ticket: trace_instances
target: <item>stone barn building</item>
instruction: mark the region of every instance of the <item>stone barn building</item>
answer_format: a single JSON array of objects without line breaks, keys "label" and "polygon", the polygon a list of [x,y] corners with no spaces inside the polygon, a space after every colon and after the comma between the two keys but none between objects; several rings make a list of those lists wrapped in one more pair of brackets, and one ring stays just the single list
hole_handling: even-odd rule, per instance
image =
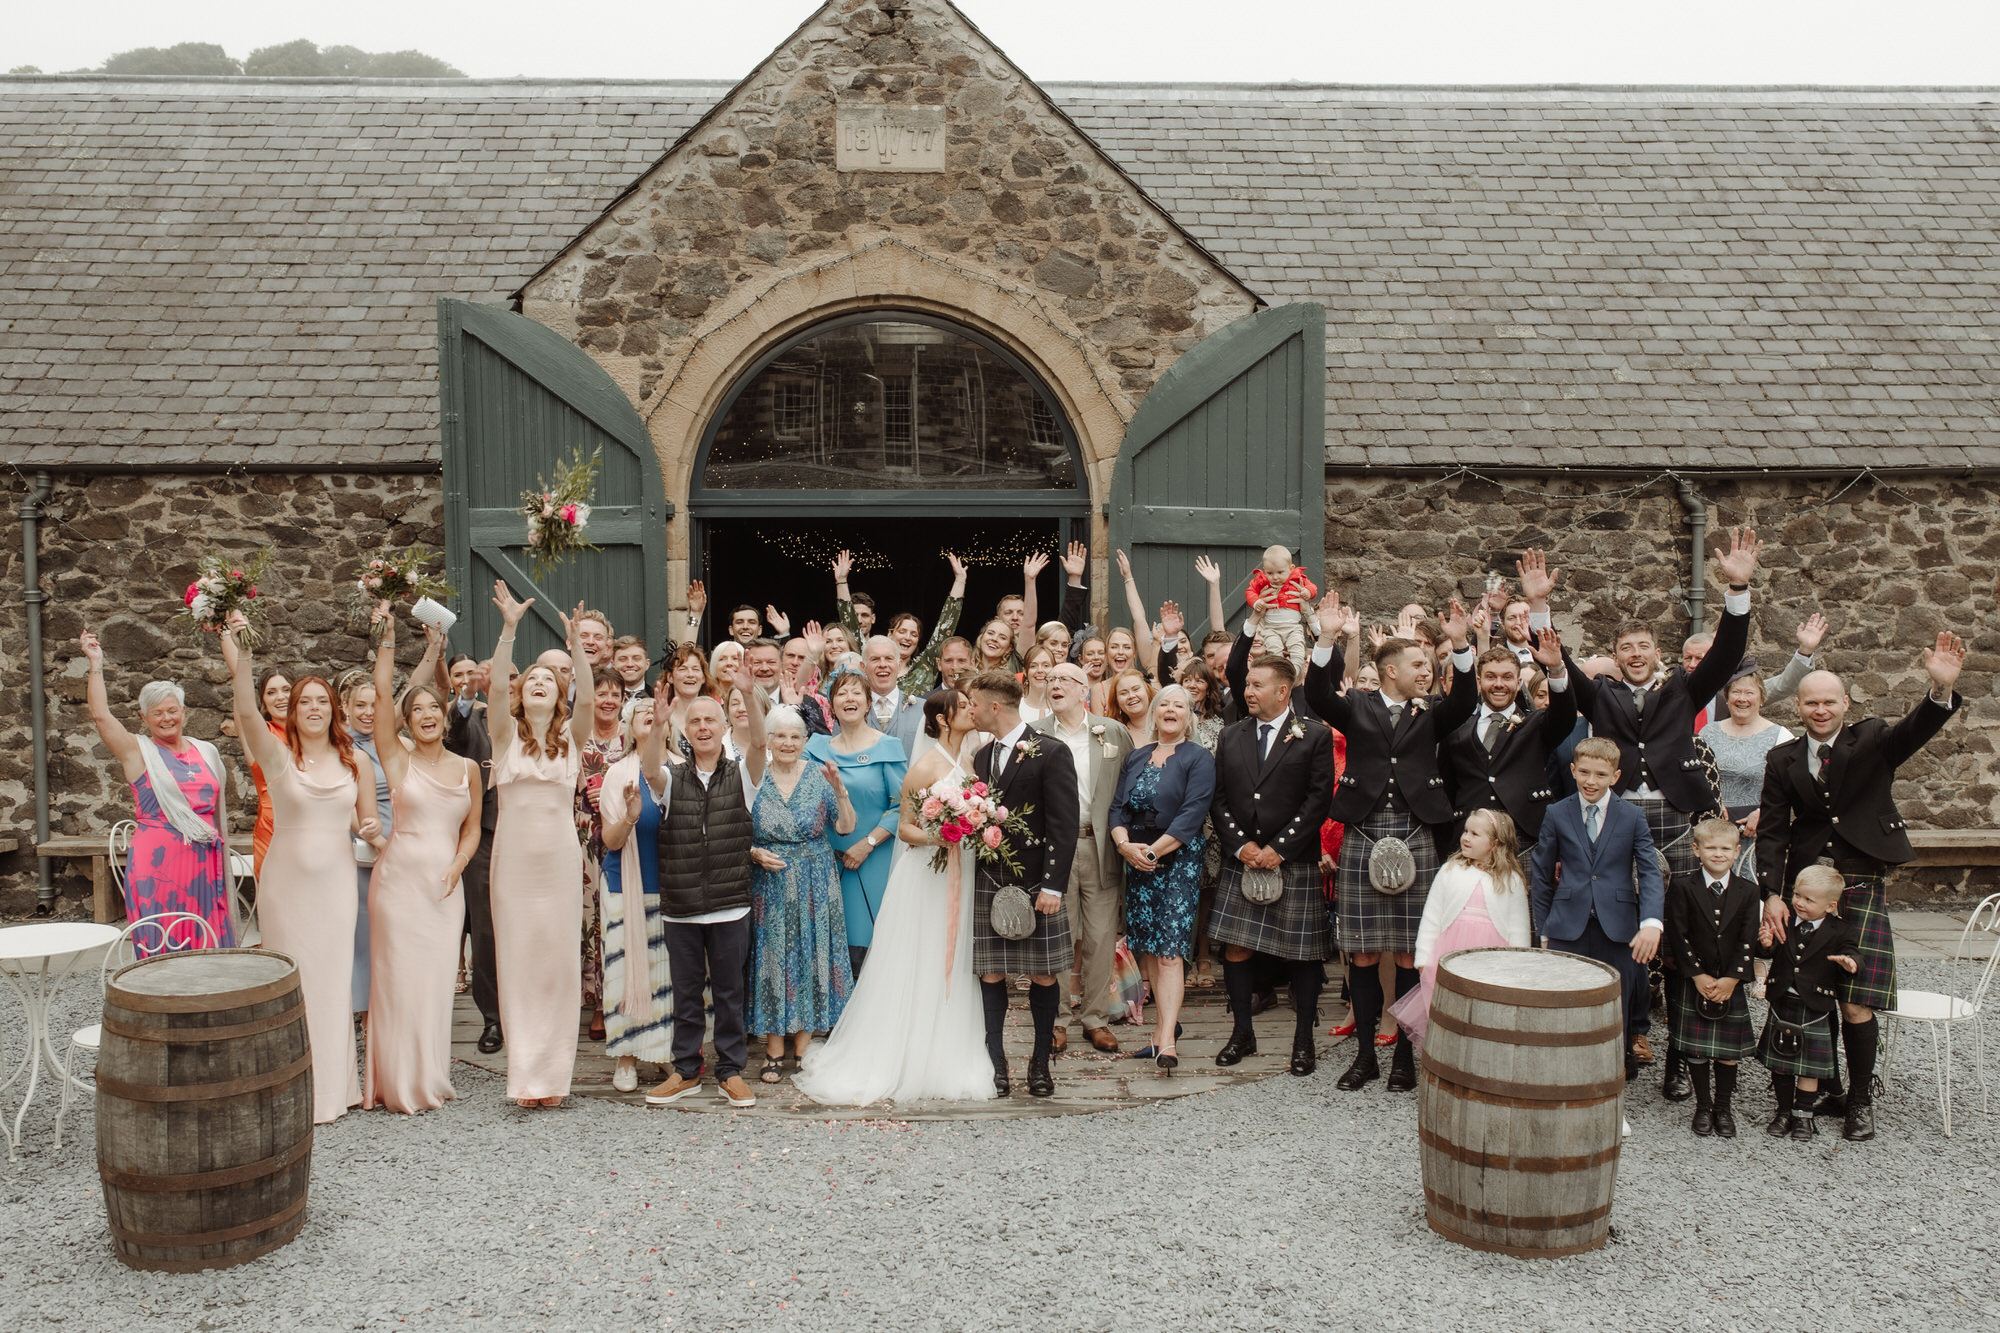
[{"label": "stone barn building", "polygon": [[103,634],[116,705],[162,674],[188,685],[194,734],[213,738],[226,712],[219,658],[168,623],[196,558],[209,548],[273,552],[268,663],[331,672],[363,659],[346,587],[361,556],[386,544],[441,547],[461,593],[461,648],[491,647],[484,587],[522,570],[518,493],[574,449],[603,450],[596,553],[544,581],[542,606],[586,596],[654,645],[683,633],[686,584],[810,617],[832,610],[825,556],[845,544],[863,555],[857,585],[930,616],[945,585],[944,548],[973,555],[972,618],[1012,585],[1024,550],[1088,541],[1098,614],[1115,617],[1110,551],[1130,549],[1147,598],[1202,608],[1192,557],[1215,556],[1239,589],[1258,547],[1282,540],[1372,616],[1480,589],[1526,545],[1547,545],[1564,573],[1559,619],[1590,645],[1634,615],[1675,639],[1719,601],[1698,553],[1747,522],[1769,540],[1752,649],[1775,661],[1814,609],[1834,624],[1824,659],[1848,676],[1863,708],[1899,713],[1921,692],[1920,646],[1944,627],[1971,637],[1966,716],[1905,770],[1900,796],[1926,847],[1902,894],[1991,888],[2000,808],[1993,578],[2000,553],[2000,117],[1995,90],[1037,85],[945,0],[833,0],[739,83],[111,79],[85,76],[0,78],[0,461],[20,539],[0,547],[0,681],[14,705],[0,721],[0,906],[82,891],[78,862],[37,862],[38,789],[49,833],[95,836],[130,807],[83,708],[82,628]]}]

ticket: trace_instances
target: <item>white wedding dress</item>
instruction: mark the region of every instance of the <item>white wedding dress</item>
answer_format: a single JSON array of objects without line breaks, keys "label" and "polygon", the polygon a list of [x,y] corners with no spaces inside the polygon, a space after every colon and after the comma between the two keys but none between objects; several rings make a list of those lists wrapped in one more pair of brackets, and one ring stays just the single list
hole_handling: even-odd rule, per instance
[{"label": "white wedding dress", "polygon": [[865,966],[832,1033],[807,1051],[794,1086],[820,1104],[862,1106],[886,1100],[903,1103],[924,1099],[983,1100],[995,1097],[993,1066],[985,1048],[984,1015],[978,980],[971,968],[974,856],[961,856],[954,935],[948,874],[931,869],[932,847],[912,847],[899,841]]}]

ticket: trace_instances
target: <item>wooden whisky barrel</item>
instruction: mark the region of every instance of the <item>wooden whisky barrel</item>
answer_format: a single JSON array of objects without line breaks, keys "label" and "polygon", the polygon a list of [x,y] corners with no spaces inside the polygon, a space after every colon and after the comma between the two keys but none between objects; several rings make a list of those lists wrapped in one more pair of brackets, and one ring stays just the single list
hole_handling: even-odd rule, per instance
[{"label": "wooden whisky barrel", "polygon": [[96,1127],[99,1169],[116,1256],[131,1267],[155,1271],[191,1271],[232,1266],[278,1248],[294,1237],[303,1223],[310,1175],[313,1117],[311,1061],[299,974],[291,958],[271,951],[234,949],[189,951],[136,962],[117,971],[107,986],[96,1082]]},{"label": "wooden whisky barrel", "polygon": [[1522,1256],[1562,1256],[1599,1248],[1606,1242],[1621,1135],[1624,1058],[1618,974],[1603,963],[1573,955],[1532,949],[1478,949],[1452,953],[1438,967],[1425,1043],[1419,1109],[1422,1170],[1429,1224],[1437,1233],[1469,1247]]}]

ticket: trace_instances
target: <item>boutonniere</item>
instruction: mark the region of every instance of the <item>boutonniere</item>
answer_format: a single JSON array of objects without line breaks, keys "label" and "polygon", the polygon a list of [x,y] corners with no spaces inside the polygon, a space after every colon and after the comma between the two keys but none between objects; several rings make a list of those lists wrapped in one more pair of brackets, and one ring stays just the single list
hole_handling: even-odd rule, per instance
[{"label": "boutonniere", "polygon": [[1107,737],[1105,725],[1100,723],[1090,726],[1090,734],[1102,744],[1102,757],[1109,759],[1115,757],[1116,748],[1113,742]]},{"label": "boutonniere", "polygon": [[1031,759],[1040,756],[1040,743],[1036,740],[1025,738],[1014,747],[1014,752],[1017,757]]},{"label": "boutonniere", "polygon": [[1509,733],[1523,725],[1525,718],[1515,713],[1507,718],[1503,729],[1504,733]]},{"label": "boutonniere", "polygon": [[1283,738],[1286,743],[1304,737],[1306,733],[1302,720],[1295,717],[1286,732]]},{"label": "boutonniere", "polygon": [[1428,709],[1429,703],[1427,697],[1418,697],[1407,700],[1405,704],[1406,712],[1413,717]]}]

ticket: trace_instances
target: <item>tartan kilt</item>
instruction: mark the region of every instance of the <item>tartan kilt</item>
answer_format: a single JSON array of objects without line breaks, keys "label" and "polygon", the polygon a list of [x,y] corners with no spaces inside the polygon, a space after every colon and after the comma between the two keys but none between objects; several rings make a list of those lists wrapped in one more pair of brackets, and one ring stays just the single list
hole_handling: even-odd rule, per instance
[{"label": "tartan kilt", "polygon": [[1707,1019],[1697,1009],[1700,997],[1691,979],[1686,979],[1677,990],[1672,1005],[1674,1017],[1673,1041],[1676,1048],[1689,1059],[1737,1061],[1756,1053],[1758,1045],[1749,1010],[1748,997],[1740,984],[1731,995],[1727,1011],[1721,1019]]},{"label": "tartan kilt", "polygon": [[[1838,1076],[1832,1027],[1834,1018],[1830,1014],[1817,1017],[1806,1028],[1799,1054],[1791,1057],[1781,1056],[1772,1048],[1777,1029],[1768,1017],[1757,1047],[1758,1059],[1772,1072],[1800,1077],[1825,1078]],[[1796,1023],[1804,1013],[1803,1006],[1789,996],[1772,1002],[1771,1013]]]},{"label": "tartan kilt", "polygon": [[[1435,830],[1404,810],[1378,811],[1360,824],[1351,826],[1340,852],[1335,878],[1338,945],[1343,953],[1413,953],[1430,885],[1440,865]],[[1386,895],[1372,886],[1367,863],[1376,841],[1389,837],[1401,838],[1409,845],[1416,872],[1413,884],[1400,895]]]},{"label": "tartan kilt", "polygon": [[1224,861],[1208,925],[1208,938],[1215,943],[1237,946],[1291,961],[1325,960],[1329,947],[1329,923],[1317,863],[1291,859],[1281,862],[1283,889],[1278,901],[1264,905],[1252,904],[1242,893],[1243,865],[1232,857]]},{"label": "tartan kilt", "polygon": [[1692,835],[1693,817],[1675,808],[1663,797],[1625,795],[1623,799],[1638,807],[1645,814],[1656,851],[1664,852],[1668,864],[1667,879],[1699,872],[1700,866]]},{"label": "tartan kilt", "polygon": [[1851,976],[1843,971],[1836,985],[1839,1000],[1879,1011],[1895,1007],[1897,992],[1892,928],[1885,908],[1884,877],[1876,874],[1846,876],[1838,914],[1857,925],[1860,940],[1853,952],[1859,968]]},{"label": "tartan kilt", "polygon": [[[1036,975],[1061,975],[1074,967],[1075,955],[1066,906],[1049,915],[1036,914],[1036,931],[1022,940],[1009,940],[994,932],[991,922],[991,907],[1001,885],[982,870],[976,875],[972,932],[972,967],[975,974]],[[1031,904],[1036,894],[1029,892]]]}]

